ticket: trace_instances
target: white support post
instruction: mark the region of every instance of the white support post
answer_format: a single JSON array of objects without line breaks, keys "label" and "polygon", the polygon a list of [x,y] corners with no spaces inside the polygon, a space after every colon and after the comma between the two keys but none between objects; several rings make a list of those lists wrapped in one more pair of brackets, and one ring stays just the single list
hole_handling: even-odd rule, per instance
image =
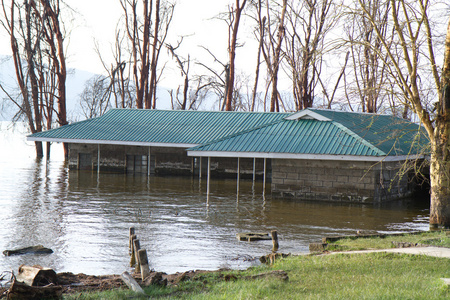
[{"label": "white support post", "polygon": [[253,183],[255,182],[256,176],[256,158],[253,158]]},{"label": "white support post", "polygon": [[201,181],[202,175],[202,157],[199,157],[199,178]]},{"label": "white support post", "polygon": [[101,173],[100,172],[100,144],[98,144],[98,152],[97,156],[98,154],[97,161],[97,174]]},{"label": "white support post", "polygon": [[264,158],[264,165],[263,180],[263,195],[265,195],[265,191],[266,179],[266,158]]},{"label": "white support post", "polygon": [[147,163],[148,173],[148,177],[150,177],[151,171],[151,148],[149,145],[148,152],[148,158]]},{"label": "white support post", "polygon": [[210,157],[208,157],[208,162],[207,179],[207,204],[209,204],[210,188]]},{"label": "white support post", "polygon": [[240,159],[238,156],[237,165],[237,196],[239,196],[239,192],[240,176]]}]

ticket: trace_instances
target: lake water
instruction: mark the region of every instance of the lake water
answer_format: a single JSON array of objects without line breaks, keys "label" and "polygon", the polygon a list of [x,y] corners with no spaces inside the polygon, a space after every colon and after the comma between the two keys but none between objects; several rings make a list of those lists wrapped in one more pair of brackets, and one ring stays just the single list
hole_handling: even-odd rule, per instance
[{"label": "lake water", "polygon": [[236,196],[236,180],[212,180],[209,203],[206,202],[206,180],[188,177],[146,177],[111,174],[99,174],[89,172],[69,171],[63,160],[61,145],[54,144],[51,161],[36,160],[33,144],[25,142],[25,131],[23,126],[12,128],[9,123],[1,122],[0,143],[0,216],[2,227],[0,234],[0,251],[41,244],[55,251],[49,255],[0,256],[0,271],[17,270],[20,264],[37,264],[63,272],[83,273],[95,275],[114,274],[130,271],[128,249],[129,227],[135,227],[141,247],[147,249],[150,267],[156,270],[171,273],[197,269],[246,268],[259,262],[250,259],[270,253],[272,246],[272,241],[241,242],[236,239],[236,233],[251,231],[261,232],[278,231],[280,252],[287,253],[308,252],[309,242],[320,242],[323,236],[331,235],[354,234],[358,229],[371,233],[428,230],[429,199],[402,201],[381,205],[360,205],[302,202],[290,200],[270,199],[270,183],[267,187],[268,196],[262,196],[262,182],[240,181],[240,197]]}]

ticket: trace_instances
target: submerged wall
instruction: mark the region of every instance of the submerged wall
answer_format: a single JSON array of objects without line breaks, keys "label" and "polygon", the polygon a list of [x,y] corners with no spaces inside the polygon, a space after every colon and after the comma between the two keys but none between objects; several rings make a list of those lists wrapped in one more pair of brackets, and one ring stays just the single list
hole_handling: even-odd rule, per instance
[{"label": "submerged wall", "polygon": [[[100,145],[100,172],[107,172],[143,174],[147,174],[149,162],[151,174],[164,175],[191,175],[198,176],[201,168],[202,177],[207,177],[207,158],[202,158],[200,163],[200,157],[188,157],[184,148],[157,147],[147,147],[116,145]],[[92,170],[97,170],[98,162],[98,146],[94,144],[69,144],[69,166],[71,169]],[[237,158],[211,158],[211,177],[227,178],[236,178],[237,168]],[[240,159],[241,178],[252,178],[253,174],[253,158]],[[256,159],[256,177],[261,178],[263,174],[263,159]],[[267,160],[266,171],[270,179],[270,160]],[[147,159],[150,151],[150,160]]]},{"label": "submerged wall", "polygon": [[272,164],[272,195],[276,197],[285,197],[307,200],[368,203],[374,203],[392,200],[410,196],[413,192],[414,186],[411,180],[411,173],[399,178],[398,174],[402,164],[398,162],[362,162],[319,160],[307,160],[273,159]]}]

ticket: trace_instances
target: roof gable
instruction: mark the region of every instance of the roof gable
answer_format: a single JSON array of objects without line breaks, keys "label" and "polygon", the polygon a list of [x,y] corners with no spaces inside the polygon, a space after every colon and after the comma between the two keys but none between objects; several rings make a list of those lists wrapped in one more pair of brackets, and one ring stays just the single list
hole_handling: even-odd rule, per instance
[{"label": "roof gable", "polygon": [[[361,156],[383,157],[388,156],[403,156],[419,154],[422,146],[427,141],[422,129],[417,124],[391,116],[352,113],[323,110],[308,109],[293,114],[273,124],[269,124],[214,141],[203,145],[188,149],[189,155],[193,156],[197,155],[201,156],[203,151],[211,155],[228,152],[235,152],[237,156],[242,152],[261,153],[276,153],[304,155]],[[422,143],[415,143],[419,139]]]}]

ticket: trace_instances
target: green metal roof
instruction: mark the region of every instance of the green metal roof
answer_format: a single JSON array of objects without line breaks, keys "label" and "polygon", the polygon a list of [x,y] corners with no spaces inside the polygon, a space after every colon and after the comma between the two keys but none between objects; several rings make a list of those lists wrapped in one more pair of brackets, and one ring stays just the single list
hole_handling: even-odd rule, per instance
[{"label": "green metal roof", "polygon": [[[284,119],[274,123],[265,125],[245,131],[202,145],[188,149],[189,155],[194,156],[198,155],[213,156],[224,156],[228,153],[232,153],[236,156],[242,156],[246,151],[256,157],[256,153],[270,153],[304,155],[321,155],[370,156],[375,157],[394,156],[418,154],[420,145],[427,141],[419,125],[391,116],[342,112],[337,112],[326,110],[307,109],[306,114],[303,110],[300,118],[288,120]],[[413,143],[418,136],[423,143]],[[295,117],[294,113],[289,118]]]},{"label": "green metal roof", "polygon": [[127,109],[111,109],[103,116],[71,124],[47,131],[33,134],[27,137],[30,141],[48,141],[78,143],[125,144],[134,145],[158,145],[175,144],[179,147],[188,147],[204,143],[264,124],[271,123],[289,115],[288,113],[239,112],[205,111],[194,111]]}]

